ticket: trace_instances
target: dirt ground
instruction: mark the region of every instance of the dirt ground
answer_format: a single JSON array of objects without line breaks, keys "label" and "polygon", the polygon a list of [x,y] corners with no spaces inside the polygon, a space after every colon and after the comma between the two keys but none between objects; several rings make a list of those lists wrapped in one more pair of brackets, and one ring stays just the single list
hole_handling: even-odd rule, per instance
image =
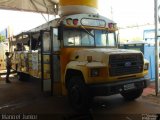
[{"label": "dirt ground", "polygon": [[156,115],[160,112],[160,96],[155,96],[154,93],[154,87],[150,87],[144,90],[143,95],[135,101],[129,102],[124,101],[124,100],[120,95],[116,95],[108,97],[102,97],[96,98],[92,108],[88,113],[84,114],[80,114],[75,112],[70,106],[68,102],[68,100],[66,96],[59,96],[55,95],[51,96],[49,94],[43,93],[41,91],[40,84],[40,80],[31,79],[27,81],[21,81],[17,80],[17,76],[15,75],[10,77],[11,83],[5,83],[5,76],[1,76],[0,81],[0,119],[7,117],[9,117],[5,115],[17,115],[17,119],[20,115],[20,118],[24,117],[26,120],[29,114],[33,119],[56,120],[107,120],[105,119],[112,120],[112,119],[119,120],[137,120],[142,119],[142,116],[147,113],[147,114],[151,114]]}]

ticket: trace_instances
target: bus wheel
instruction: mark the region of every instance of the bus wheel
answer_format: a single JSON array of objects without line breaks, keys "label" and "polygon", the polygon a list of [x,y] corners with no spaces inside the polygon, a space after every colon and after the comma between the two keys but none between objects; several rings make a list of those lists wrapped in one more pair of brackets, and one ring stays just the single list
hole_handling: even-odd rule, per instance
[{"label": "bus wheel", "polygon": [[130,91],[122,92],[121,94],[124,98],[126,100],[130,101],[134,100],[139,97],[140,97],[143,91],[143,88],[139,88],[141,89],[138,89]]},{"label": "bus wheel", "polygon": [[81,112],[84,111],[82,112],[88,111],[91,106],[91,103],[92,99],[90,93],[89,95],[89,90],[84,82],[82,77],[77,76],[73,76],[69,81],[67,86],[68,92],[69,101],[72,107],[76,110],[80,112]]}]

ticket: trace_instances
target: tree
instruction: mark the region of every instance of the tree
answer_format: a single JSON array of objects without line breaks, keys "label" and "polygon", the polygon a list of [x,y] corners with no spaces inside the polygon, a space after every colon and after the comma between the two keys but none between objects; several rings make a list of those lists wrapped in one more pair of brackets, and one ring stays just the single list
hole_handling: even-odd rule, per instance
[{"label": "tree", "polygon": [[5,36],[1,35],[0,36],[0,42],[4,42],[5,40]]}]

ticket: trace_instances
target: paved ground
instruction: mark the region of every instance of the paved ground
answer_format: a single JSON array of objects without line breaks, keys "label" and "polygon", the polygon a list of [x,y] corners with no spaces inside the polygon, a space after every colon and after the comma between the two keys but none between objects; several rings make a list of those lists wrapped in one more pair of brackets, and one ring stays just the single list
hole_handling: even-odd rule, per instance
[{"label": "paved ground", "polygon": [[[154,115],[158,113],[160,113],[160,96],[156,97],[154,94],[154,89],[152,88],[147,88],[143,94],[143,96],[142,96],[135,101],[129,102],[124,101],[124,100],[120,95],[116,95],[108,97],[100,97],[96,98],[92,108],[89,113],[88,113],[84,115],[78,114],[74,111],[72,109],[69,105],[68,102],[67,97],[63,96],[50,96],[46,94],[42,94],[40,90],[40,81],[35,80],[31,80],[26,82],[18,81],[15,76],[14,78],[11,78],[11,84],[6,84],[3,78],[0,81],[0,110],[1,116],[0,118],[5,117],[1,115],[7,115],[5,114],[12,115],[28,115],[26,114],[33,115],[38,115],[39,119],[43,119],[47,120],[47,117],[49,120],[49,118],[53,120],[107,120],[113,120],[111,119],[120,120],[142,120],[142,116],[146,113],[150,113]],[[37,120],[36,116],[31,116],[36,118]]]}]

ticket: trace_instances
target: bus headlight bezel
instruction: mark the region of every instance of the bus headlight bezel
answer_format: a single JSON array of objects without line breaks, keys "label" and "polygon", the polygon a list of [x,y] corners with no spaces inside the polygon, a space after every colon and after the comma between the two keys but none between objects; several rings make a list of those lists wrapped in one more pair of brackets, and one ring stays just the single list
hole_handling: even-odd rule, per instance
[{"label": "bus headlight bezel", "polygon": [[100,76],[100,69],[98,68],[91,68],[90,71],[90,76],[92,77],[96,77]]}]

